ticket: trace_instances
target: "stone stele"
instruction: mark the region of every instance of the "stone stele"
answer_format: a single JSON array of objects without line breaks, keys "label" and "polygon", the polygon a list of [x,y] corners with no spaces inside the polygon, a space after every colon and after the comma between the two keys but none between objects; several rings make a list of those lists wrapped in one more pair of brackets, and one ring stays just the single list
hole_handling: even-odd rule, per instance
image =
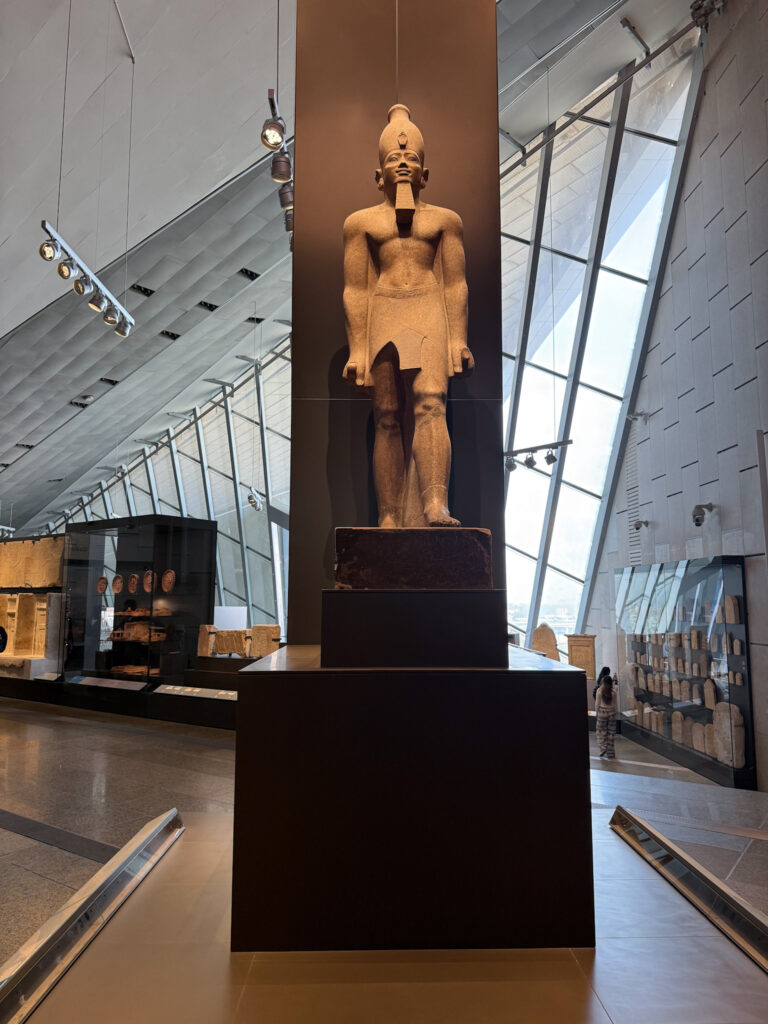
[{"label": "stone stele", "polygon": [[446,421],[448,378],[470,374],[475,364],[467,345],[467,292],[461,218],[453,211],[425,203],[420,196],[430,175],[424,161],[424,140],[404,104],[393,105],[379,141],[379,166],[374,177],[383,196],[380,204],[352,213],[344,223],[344,307],[349,354],[342,376],[351,386],[368,392],[373,398],[375,432],[373,472],[379,527],[459,526],[448,510],[451,446]]},{"label": "stone stele", "polygon": [[722,764],[738,769],[745,767],[745,733],[742,713],[736,705],[726,702],[717,702],[713,714],[714,742],[714,755]]}]

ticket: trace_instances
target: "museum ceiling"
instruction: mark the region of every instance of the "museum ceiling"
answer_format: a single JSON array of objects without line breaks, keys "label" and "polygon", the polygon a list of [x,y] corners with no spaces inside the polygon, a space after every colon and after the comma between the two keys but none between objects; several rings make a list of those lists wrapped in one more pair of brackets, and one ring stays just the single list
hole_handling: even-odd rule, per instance
[{"label": "museum ceiling", "polygon": [[[127,261],[121,255],[99,273],[105,285],[122,299],[137,321],[129,338],[118,337],[70,289],[1,337],[3,415],[0,421],[0,523],[8,523],[12,505],[14,527],[38,528],[77,495],[89,492],[118,465],[134,457],[144,441],[172,425],[174,412],[184,413],[209,399],[217,387],[211,380],[232,380],[245,366],[238,356],[260,357],[284,337],[290,321],[291,265],[288,242],[267,159],[261,159],[130,250]],[[503,0],[498,4],[500,124],[514,138],[525,143],[545,126],[548,117],[562,112],[639,54],[638,45],[618,21],[628,15],[653,47],[686,18],[687,0],[631,0],[620,4],[599,0]],[[6,236],[0,248],[0,276],[6,288],[17,289],[20,265],[48,279],[56,274],[35,255],[41,236],[38,219]],[[284,44],[280,80],[292,80],[291,47]],[[178,199],[159,178],[155,189],[169,211]],[[517,151],[502,138],[500,149],[502,163]],[[8,129],[9,114],[0,114],[0,136]],[[265,64],[274,40],[261,42]],[[73,405],[85,394],[94,396],[88,406]],[[77,237],[77,213],[66,236]],[[134,12],[138,18],[151,9],[137,4]],[[258,136],[258,127],[251,126],[255,156]]]}]

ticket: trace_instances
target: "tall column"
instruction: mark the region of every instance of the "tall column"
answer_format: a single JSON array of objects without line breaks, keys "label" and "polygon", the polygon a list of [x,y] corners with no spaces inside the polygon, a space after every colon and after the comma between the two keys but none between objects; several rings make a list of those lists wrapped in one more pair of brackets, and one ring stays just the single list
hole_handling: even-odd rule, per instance
[{"label": "tall column", "polygon": [[469,293],[469,346],[477,362],[473,376],[450,384],[448,420],[453,444],[451,509],[465,526],[489,527],[493,533],[495,586],[504,587],[501,328],[496,27],[495,0],[298,0],[295,144],[296,195],[293,280],[293,336],[292,447],[288,640],[292,644],[320,642],[320,591],[333,585],[333,527],[375,525],[375,504],[370,459],[373,431],[370,400],[354,393],[340,378],[347,352],[342,303],[342,225],[348,213],[379,202],[374,180],[378,139],[392,103],[406,103],[424,136],[430,179],[423,200],[458,211],[464,223]]}]

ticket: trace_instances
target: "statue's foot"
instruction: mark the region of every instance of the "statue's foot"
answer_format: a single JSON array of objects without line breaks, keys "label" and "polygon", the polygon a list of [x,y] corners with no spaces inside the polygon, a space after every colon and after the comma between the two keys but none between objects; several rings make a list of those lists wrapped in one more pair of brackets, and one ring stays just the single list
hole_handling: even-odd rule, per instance
[{"label": "statue's foot", "polygon": [[379,528],[384,529],[393,529],[397,528],[397,523],[394,514],[385,514],[380,516],[378,524]]},{"label": "statue's foot", "polygon": [[430,527],[457,527],[461,525],[460,521],[452,517],[449,512],[447,507],[441,502],[435,502],[426,506],[424,510],[425,517],[427,522]]}]

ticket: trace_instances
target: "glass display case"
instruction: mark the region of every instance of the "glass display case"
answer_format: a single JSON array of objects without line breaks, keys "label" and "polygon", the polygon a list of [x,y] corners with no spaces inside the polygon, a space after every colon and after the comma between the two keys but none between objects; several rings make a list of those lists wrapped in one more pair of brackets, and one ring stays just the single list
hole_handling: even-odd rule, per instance
[{"label": "glass display case", "polygon": [[67,681],[111,681],[113,685],[133,689],[154,689],[163,684],[180,683],[196,652],[200,625],[213,622],[216,537],[216,522],[169,516],[149,515],[125,519],[69,524],[66,529],[64,588],[67,601],[64,674]]},{"label": "glass display case", "polygon": [[743,560],[733,555],[623,568],[615,572],[621,733],[721,784],[754,790],[756,782],[747,618]]}]

